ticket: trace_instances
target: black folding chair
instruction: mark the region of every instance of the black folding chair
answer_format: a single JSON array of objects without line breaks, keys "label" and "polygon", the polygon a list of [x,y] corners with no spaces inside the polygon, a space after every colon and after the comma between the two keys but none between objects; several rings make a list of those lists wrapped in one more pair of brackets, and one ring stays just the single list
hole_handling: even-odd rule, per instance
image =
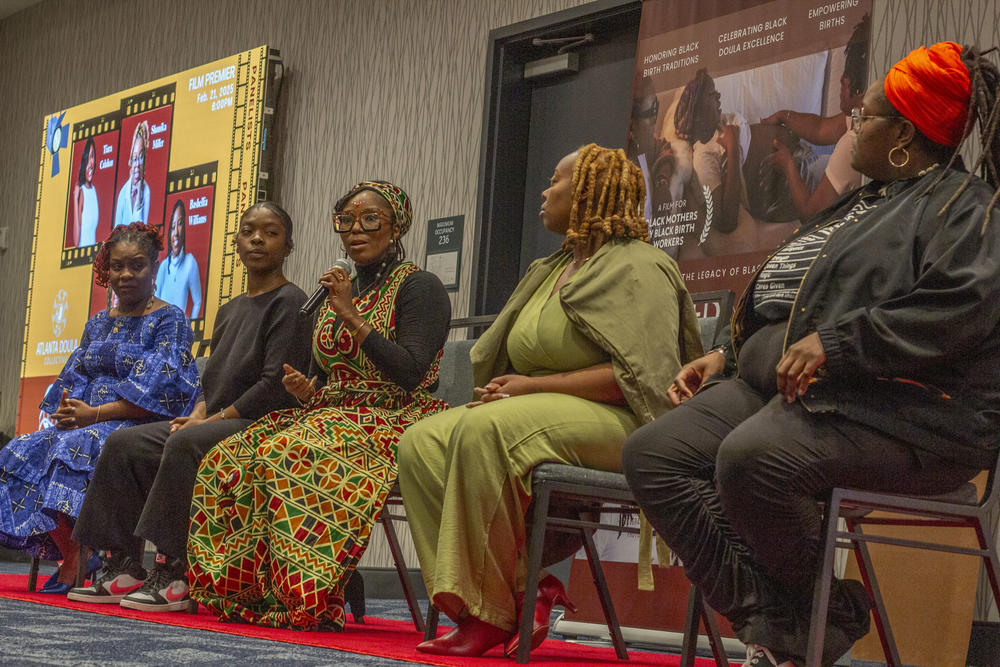
[{"label": "black folding chair", "polygon": [[[825,503],[823,530],[825,535],[823,560],[815,586],[806,664],[811,667],[820,665],[824,643],[835,548],[852,548],[856,557],[863,582],[874,604],[873,617],[887,663],[891,667],[902,666],[866,544],[870,542],[969,555],[981,558],[991,587],[995,603],[1000,611],[1000,561],[991,513],[1000,501],[1000,455],[990,473],[983,497],[978,499],[975,487],[970,483],[952,493],[939,496],[912,496],[864,491],[847,488],[834,488]],[[932,541],[930,528],[948,528],[965,527],[974,529],[980,548],[961,547]],[[862,525],[920,526],[927,540],[916,540],[863,533]],[[872,517],[868,514],[874,511],[887,512],[901,517]],[[844,518],[847,530],[838,529],[838,518]]]}]

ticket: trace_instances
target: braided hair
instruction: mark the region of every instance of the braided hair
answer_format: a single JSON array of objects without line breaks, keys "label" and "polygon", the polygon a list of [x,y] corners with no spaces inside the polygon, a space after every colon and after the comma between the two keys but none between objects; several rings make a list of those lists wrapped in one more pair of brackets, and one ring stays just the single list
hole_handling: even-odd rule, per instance
[{"label": "braided hair", "polygon": [[[969,69],[971,89],[968,114],[962,140],[957,146],[949,147],[935,143],[917,130],[918,136],[928,145],[932,154],[947,156],[947,167],[951,166],[959,157],[961,151],[968,141],[973,126],[978,124],[980,154],[963,182],[940,210],[939,215],[943,215],[951,205],[969,185],[977,169],[983,179],[995,190],[987,207],[982,229],[984,234],[994,206],[1000,199],[1000,106],[997,99],[1000,86],[1000,70],[985,55],[998,50],[994,47],[982,52],[977,46],[965,46],[961,53],[962,62]],[[944,177],[944,169],[929,186],[928,191],[936,186]]]},{"label": "braided hair", "polygon": [[868,61],[868,46],[871,27],[871,17],[867,12],[858,24],[856,24],[844,50],[845,56],[843,73],[849,82],[851,95],[857,95],[862,93],[867,89]]},{"label": "braided hair", "polygon": [[677,135],[681,138],[691,140],[697,130],[699,101],[710,85],[714,85],[714,81],[708,73],[707,68],[700,68],[695,75],[685,86],[680,96],[676,106],[674,122]]},{"label": "braided hair", "polygon": [[95,276],[95,282],[102,287],[108,287],[110,280],[110,249],[119,243],[126,242],[135,243],[148,258],[153,271],[157,268],[159,254],[164,248],[158,227],[140,222],[134,222],[130,224],[116,227],[102,245],[93,260],[93,269]]},{"label": "braided hair", "polygon": [[573,167],[571,186],[572,201],[569,222],[563,249],[569,251],[578,243],[586,244],[595,230],[602,234],[605,240],[631,238],[649,242],[647,221],[640,214],[645,198],[645,182],[640,168],[628,159],[622,149],[608,149],[592,143],[578,149],[578,156]]}]

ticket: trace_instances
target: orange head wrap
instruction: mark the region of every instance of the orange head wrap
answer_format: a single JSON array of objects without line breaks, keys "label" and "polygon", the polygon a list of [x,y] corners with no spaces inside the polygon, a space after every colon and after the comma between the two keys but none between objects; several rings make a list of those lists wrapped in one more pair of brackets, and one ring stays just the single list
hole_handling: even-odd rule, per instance
[{"label": "orange head wrap", "polygon": [[922,47],[911,51],[908,56],[894,65],[885,77],[884,91],[891,104],[926,136],[934,142],[947,146],[954,146],[961,142],[966,123],[971,94],[970,72],[961,60],[961,47],[953,42],[940,42],[928,48]]}]

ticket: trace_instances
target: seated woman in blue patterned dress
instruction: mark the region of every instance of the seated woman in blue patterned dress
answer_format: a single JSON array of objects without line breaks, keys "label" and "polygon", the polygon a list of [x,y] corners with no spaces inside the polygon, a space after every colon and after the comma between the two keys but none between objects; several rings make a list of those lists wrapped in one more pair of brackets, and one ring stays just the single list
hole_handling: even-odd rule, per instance
[{"label": "seated woman in blue patterned dress", "polygon": [[105,439],[112,431],[146,421],[167,419],[187,414],[198,393],[198,373],[191,354],[192,331],[183,311],[153,296],[153,279],[162,245],[157,228],[139,222],[116,228],[93,260],[97,283],[114,291],[119,305],[97,314],[86,323],[79,347],[71,355],[39,407],[51,413],[57,425],[13,439],[0,452],[0,545],[26,551],[41,558],[64,561],[59,573],[48,582],[42,592],[66,593],[75,578],[80,547],[71,538],[72,528]]}]

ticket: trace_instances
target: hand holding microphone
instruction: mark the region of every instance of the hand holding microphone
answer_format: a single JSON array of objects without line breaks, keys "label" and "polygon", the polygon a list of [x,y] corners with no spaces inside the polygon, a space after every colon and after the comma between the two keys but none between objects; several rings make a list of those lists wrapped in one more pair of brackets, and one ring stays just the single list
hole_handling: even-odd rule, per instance
[{"label": "hand holding microphone", "polygon": [[353,269],[353,264],[349,258],[339,258],[334,262],[334,266],[326,271],[319,280],[320,284],[299,310],[299,315],[303,317],[311,317],[320,306],[325,298],[330,297],[334,309],[339,313],[344,305],[342,298],[346,297],[346,302],[350,305],[352,296],[350,274]]}]

